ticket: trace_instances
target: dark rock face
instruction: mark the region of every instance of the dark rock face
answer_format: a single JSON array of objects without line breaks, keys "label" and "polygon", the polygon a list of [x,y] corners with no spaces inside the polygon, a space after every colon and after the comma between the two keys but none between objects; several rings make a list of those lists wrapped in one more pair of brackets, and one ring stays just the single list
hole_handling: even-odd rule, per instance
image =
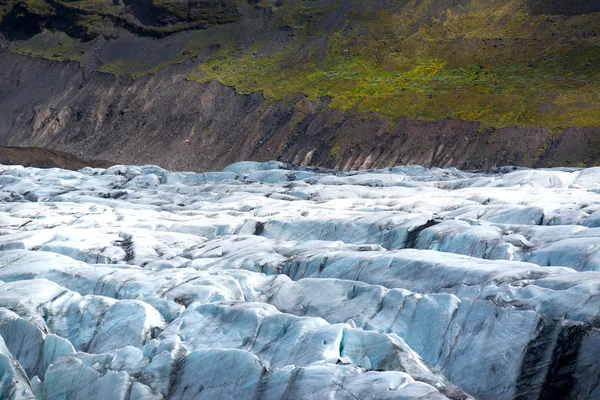
[{"label": "dark rock face", "polygon": [[241,95],[215,81],[203,85],[185,80],[186,63],[169,67],[149,76],[134,80],[88,71],[75,63],[60,63],[2,52],[0,59],[0,105],[0,146],[41,147],[68,152],[84,160],[102,159],[117,163],[156,164],[172,169],[202,171],[219,169],[238,160],[276,160],[345,170],[411,164],[477,169],[505,165],[539,166],[574,165],[583,159],[592,164],[600,159],[600,153],[592,145],[600,135],[600,128],[570,128],[557,138],[547,129],[511,127],[480,133],[478,123],[455,120],[425,121],[401,119],[391,121],[373,114],[361,113],[350,114],[328,107],[327,99],[314,102],[300,99],[267,103],[260,93]]},{"label": "dark rock face", "polygon": [[569,1],[553,0],[530,0],[529,2],[530,12],[535,15],[545,14],[552,15],[575,15],[591,13],[600,11],[600,0],[573,0]]},{"label": "dark rock face", "polygon": [[3,31],[16,38],[23,38],[38,33],[43,29],[62,30],[70,35],[88,40],[100,35],[107,37],[117,37],[123,29],[144,36],[162,37],[177,32],[192,29],[203,29],[216,24],[225,24],[234,22],[240,18],[237,1],[233,0],[135,0],[94,2],[90,1],[47,0],[13,1],[3,0],[12,6],[11,11],[4,19],[0,18]]},{"label": "dark rock face", "polygon": [[240,17],[240,13],[234,0],[171,0],[157,1],[147,0],[137,1],[127,0],[125,3],[134,15],[142,22],[147,25],[160,26],[164,26],[176,24],[184,22],[196,22],[203,21],[209,24],[218,24],[234,22]]}]

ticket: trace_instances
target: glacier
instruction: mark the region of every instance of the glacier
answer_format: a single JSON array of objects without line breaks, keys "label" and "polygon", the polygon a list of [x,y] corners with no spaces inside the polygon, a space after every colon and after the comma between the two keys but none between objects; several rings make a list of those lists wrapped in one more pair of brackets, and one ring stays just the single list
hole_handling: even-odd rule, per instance
[{"label": "glacier", "polygon": [[426,399],[600,399],[600,168],[539,170],[507,167],[479,172],[409,166],[345,173],[273,162],[241,162],[211,173],[172,172],[156,166],[116,166],[106,169],[85,168],[79,171],[0,166],[0,399]]}]

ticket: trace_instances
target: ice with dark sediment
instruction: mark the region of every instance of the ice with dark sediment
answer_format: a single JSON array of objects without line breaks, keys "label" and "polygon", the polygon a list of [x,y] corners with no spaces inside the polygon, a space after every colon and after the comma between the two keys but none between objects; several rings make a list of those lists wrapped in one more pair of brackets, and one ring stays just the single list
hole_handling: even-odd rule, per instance
[{"label": "ice with dark sediment", "polygon": [[413,166],[345,173],[278,163],[242,162],[212,173],[171,172],[155,166],[123,166],[75,171],[0,166],[0,398],[174,399],[287,398],[433,399],[600,398],[600,168],[531,170],[506,168],[474,172]]}]

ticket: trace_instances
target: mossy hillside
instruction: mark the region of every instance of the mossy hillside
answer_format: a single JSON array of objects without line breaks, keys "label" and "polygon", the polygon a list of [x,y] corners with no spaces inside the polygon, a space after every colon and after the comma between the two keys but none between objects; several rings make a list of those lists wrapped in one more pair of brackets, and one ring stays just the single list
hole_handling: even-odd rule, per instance
[{"label": "mossy hillside", "polygon": [[200,31],[192,31],[170,36],[160,40],[154,40],[146,38],[134,38],[125,36],[107,43],[99,60],[104,64],[98,69],[102,72],[107,72],[119,77],[123,76],[134,79],[157,71],[169,65],[180,63],[204,53],[211,53],[221,46],[214,43],[223,43],[223,46],[233,46],[234,42],[232,38],[231,27],[227,25],[220,25]]},{"label": "mossy hillside", "polygon": [[169,15],[172,19],[181,21],[187,19],[189,9],[189,5],[181,1],[173,0],[151,0],[152,7],[160,10],[162,15]]},{"label": "mossy hillside", "polygon": [[[327,35],[325,57],[319,56],[323,49],[313,48],[308,36],[304,42],[298,39],[273,51],[262,51],[260,42],[247,51],[224,49],[200,67],[202,74],[194,74],[193,78],[202,81],[216,79],[227,85],[234,86],[242,94],[262,89],[267,99],[276,100],[302,92],[309,98],[332,97],[331,106],[355,111],[371,111],[392,118],[400,116],[428,119],[456,118],[482,122],[483,127],[500,127],[513,124],[524,126],[545,126],[556,131],[568,126],[600,126],[600,62],[596,62],[600,53],[600,14],[569,16],[531,16],[522,0],[484,2],[472,0],[459,2],[459,7],[441,7],[434,1],[409,1],[393,15],[387,10],[353,9],[348,12],[343,25]],[[297,2],[296,15],[287,10],[282,19],[297,21],[318,3]]]},{"label": "mossy hillside", "polygon": [[47,59],[60,62],[69,60],[72,61],[81,61],[84,56],[86,51],[94,44],[90,42],[86,43],[72,37],[63,32],[59,32],[53,33],[48,31],[44,31],[30,40],[25,44],[21,44],[12,50],[16,53],[32,57]]},{"label": "mossy hillside", "polygon": [[[600,82],[590,83],[585,75],[556,80],[558,66],[549,66],[552,72],[539,68],[515,72],[515,67],[504,65],[494,67],[482,72],[481,66],[471,65],[459,68],[452,68],[438,59],[421,59],[413,69],[404,72],[392,71],[383,71],[365,61],[357,60],[337,63],[326,69],[314,70],[310,67],[291,76],[288,71],[275,68],[281,61],[282,57],[262,57],[250,56],[243,59],[237,57],[235,63],[216,58],[203,65],[204,75],[195,74],[194,78],[201,81],[216,79],[227,85],[234,86],[241,93],[250,93],[260,88],[268,100],[276,100],[291,96],[295,93],[303,93],[313,100],[319,97],[331,97],[331,106],[347,110],[370,111],[391,118],[402,116],[435,120],[449,117],[480,122],[489,127],[499,127],[515,124],[526,126],[538,125],[560,130],[568,126],[596,126],[600,120],[599,105]],[[574,89],[568,90],[560,85],[567,83]]]},{"label": "mossy hillside", "polygon": [[121,35],[117,38],[100,43],[101,39],[97,38],[90,41],[83,41],[68,35],[64,32],[58,31],[54,32],[45,30],[25,41],[14,44],[10,51],[23,55],[48,59],[55,61],[75,61],[80,62],[96,48],[100,47],[100,52],[94,52],[100,63],[99,71],[112,74],[118,77],[126,77],[135,79],[157,71],[169,65],[183,62],[202,53],[209,54],[219,48],[213,43],[227,43],[231,36],[230,31],[226,24],[218,27],[181,33],[176,35],[172,35],[160,40],[127,34]]},{"label": "mossy hillside", "polygon": [[[206,19],[210,22],[192,21],[194,14],[188,20],[169,25],[167,20],[160,26],[142,26],[131,7],[132,1],[122,1],[117,5],[111,0],[38,0],[55,6],[55,13],[45,23],[46,28],[40,33],[12,47],[12,51],[20,54],[60,61],[68,60],[81,61],[98,40],[102,37],[109,40],[101,45],[99,71],[132,78],[138,78],[172,64],[180,63],[220,45],[234,45],[232,24],[227,23],[237,18],[239,5],[248,7],[247,0],[212,1],[224,5],[211,10]],[[160,2],[165,8],[157,14],[157,18],[172,11],[167,6],[177,3],[179,7],[186,2],[174,0]],[[59,15],[69,21],[69,25],[53,25],[52,18]],[[33,9],[22,14],[23,22],[28,18],[37,18]],[[209,2],[195,2],[196,11],[209,6]],[[238,24],[235,30],[244,34],[244,25]],[[179,21],[180,14],[173,17],[174,21]],[[155,36],[165,37],[160,40],[153,40]],[[249,28],[248,28],[247,36],[254,32]],[[70,38],[64,38],[64,33],[68,34]],[[147,4],[153,10],[150,0]]]},{"label": "mossy hillside", "polygon": [[12,11],[13,7],[13,1],[11,0],[0,0],[0,23],[1,25],[3,21],[6,16]]},{"label": "mossy hillside", "polygon": [[43,0],[17,0],[15,3],[16,6],[21,8],[25,10],[31,14],[42,17],[48,17],[52,15],[54,11],[53,7],[47,2]]},{"label": "mossy hillside", "polygon": [[[432,120],[454,118],[482,122],[482,129],[516,124],[523,126],[544,126],[557,131],[569,126],[600,126],[600,14],[566,16],[530,15],[527,0],[408,0],[393,2],[383,0],[346,2],[341,0],[241,0],[236,4],[241,16],[237,22],[179,34],[133,46],[119,47],[124,38],[115,38],[106,45],[101,57],[101,71],[136,78],[170,64],[185,61],[211,45],[222,49],[189,73],[188,78],[202,82],[214,79],[233,87],[240,93],[262,91],[268,100],[331,97],[330,106],[354,112],[373,112],[389,118],[406,117]],[[78,59],[81,50],[76,44],[36,43],[36,37],[19,47],[21,53],[53,59]],[[95,19],[102,13],[114,13],[112,1],[87,0],[67,3],[93,12],[84,15],[90,26],[107,22]],[[182,18],[183,9],[171,10],[166,5],[181,6],[177,1],[153,1],[167,12]],[[165,31],[179,27],[164,26]],[[127,50],[108,51],[112,47]],[[143,52],[144,47],[154,50]]]}]

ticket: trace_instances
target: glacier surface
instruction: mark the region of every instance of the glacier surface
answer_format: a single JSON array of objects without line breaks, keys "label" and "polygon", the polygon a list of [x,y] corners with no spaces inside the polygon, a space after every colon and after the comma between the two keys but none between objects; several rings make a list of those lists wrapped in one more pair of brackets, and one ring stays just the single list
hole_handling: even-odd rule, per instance
[{"label": "glacier surface", "polygon": [[600,399],[600,168],[535,170],[510,168],[473,172],[412,166],[344,173],[278,163],[242,162],[213,173],[170,172],[155,166],[124,166],[76,171],[0,166],[0,399],[9,399],[470,399]]}]

